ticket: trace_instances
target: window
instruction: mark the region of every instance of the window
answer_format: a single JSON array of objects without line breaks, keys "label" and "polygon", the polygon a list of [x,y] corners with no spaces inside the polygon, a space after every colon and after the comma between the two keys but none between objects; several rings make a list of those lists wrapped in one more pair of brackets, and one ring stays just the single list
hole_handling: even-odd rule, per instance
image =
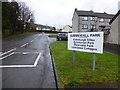
[{"label": "window", "polygon": [[82,27],[82,29],[88,29],[88,25],[87,24],[83,24]]},{"label": "window", "polygon": [[91,25],[91,29],[96,29],[96,25]]},{"label": "window", "polygon": [[88,17],[82,17],[83,22],[84,21],[88,21]]},{"label": "window", "polygon": [[108,24],[109,23],[111,19],[107,19]]},{"label": "window", "polygon": [[104,19],[102,18],[100,18],[100,22],[104,22]]},{"label": "window", "polygon": [[92,21],[95,21],[95,17],[90,17],[91,22]]}]

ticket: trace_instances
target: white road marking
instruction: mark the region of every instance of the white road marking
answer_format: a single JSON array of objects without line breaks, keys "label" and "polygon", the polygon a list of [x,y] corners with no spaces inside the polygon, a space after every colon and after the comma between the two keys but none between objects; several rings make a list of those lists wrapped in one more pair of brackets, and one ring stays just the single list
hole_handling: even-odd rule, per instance
[{"label": "white road marking", "polygon": [[30,43],[27,43],[21,46],[19,47],[23,47],[29,44]]},{"label": "white road marking", "polygon": [[33,65],[2,65],[4,66],[0,66],[0,68],[14,68],[12,67],[16,68],[15,67],[21,68],[32,67],[36,67]]},{"label": "white road marking", "polygon": [[41,54],[40,52],[34,64],[35,68],[36,67],[39,60],[41,56]]},{"label": "white road marking", "polygon": [[39,37],[37,37],[32,40],[35,40]]},{"label": "white road marking", "polygon": [[12,49],[4,53],[0,54],[0,56],[2,56],[6,54],[15,50],[17,49],[15,48],[13,49]]},{"label": "white road marking", "polygon": [[38,55],[36,60],[33,65],[6,65],[0,66],[0,68],[27,68],[32,67],[30,68],[36,67],[39,60],[41,56],[41,53],[38,54],[40,55]]},{"label": "white road marking", "polygon": [[29,42],[32,42],[40,36],[41,35],[38,36]]},{"label": "white road marking", "polygon": [[40,35],[35,38],[36,40]]},{"label": "white road marking", "polygon": [[35,41],[33,40],[29,41],[31,42]]},{"label": "white road marking", "polygon": [[14,54],[14,53],[15,52],[11,53],[10,54],[5,56],[1,58],[0,59],[1,60],[10,56]]},{"label": "white road marking", "polygon": [[40,52],[13,52],[16,54],[38,54]]}]

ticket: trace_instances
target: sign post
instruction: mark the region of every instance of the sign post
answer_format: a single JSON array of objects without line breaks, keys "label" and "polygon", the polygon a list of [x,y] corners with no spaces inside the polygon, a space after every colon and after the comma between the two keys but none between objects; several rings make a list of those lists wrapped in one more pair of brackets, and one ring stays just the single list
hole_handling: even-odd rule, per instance
[{"label": "sign post", "polygon": [[75,64],[75,54],[76,54],[74,50],[73,51],[73,60],[72,58],[73,62],[72,60],[74,66]]},{"label": "sign post", "polygon": [[102,54],[103,52],[103,37],[104,33],[102,32],[83,32],[81,33],[68,33],[68,50],[73,50],[73,65],[75,62],[75,51],[80,51],[93,53],[93,70],[95,70],[96,60],[96,53],[98,53]]},{"label": "sign post", "polygon": [[93,70],[95,70],[96,62],[96,55],[97,54],[93,53]]}]

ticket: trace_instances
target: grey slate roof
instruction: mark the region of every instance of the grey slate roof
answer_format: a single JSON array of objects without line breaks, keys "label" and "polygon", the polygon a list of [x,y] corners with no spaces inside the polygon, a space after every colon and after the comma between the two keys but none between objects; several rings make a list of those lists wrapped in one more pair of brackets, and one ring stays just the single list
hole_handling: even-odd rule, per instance
[{"label": "grey slate roof", "polygon": [[115,16],[111,14],[108,14],[104,12],[105,13],[94,13],[97,17],[102,18],[113,18]]},{"label": "grey slate roof", "polygon": [[95,15],[93,11],[77,11],[75,12],[79,15],[77,16],[95,16]]},{"label": "grey slate roof", "polygon": [[94,12],[91,10],[92,11],[87,11],[77,10],[75,9],[76,12],[78,16],[91,16],[96,17],[94,16],[101,18],[110,18],[110,19],[114,17],[114,15],[112,14],[108,14],[104,12],[105,13],[98,13]]},{"label": "grey slate roof", "polygon": [[48,26],[39,24],[35,24],[36,27],[44,28],[49,29],[53,29],[53,27],[52,26]]}]

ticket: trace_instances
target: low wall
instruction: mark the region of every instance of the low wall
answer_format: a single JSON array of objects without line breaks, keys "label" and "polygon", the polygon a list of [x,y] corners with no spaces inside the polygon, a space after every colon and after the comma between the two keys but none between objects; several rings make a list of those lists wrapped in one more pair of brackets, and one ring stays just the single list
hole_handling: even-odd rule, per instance
[{"label": "low wall", "polygon": [[118,44],[116,44],[104,43],[104,47],[111,49],[118,50],[120,50],[120,45]]}]

